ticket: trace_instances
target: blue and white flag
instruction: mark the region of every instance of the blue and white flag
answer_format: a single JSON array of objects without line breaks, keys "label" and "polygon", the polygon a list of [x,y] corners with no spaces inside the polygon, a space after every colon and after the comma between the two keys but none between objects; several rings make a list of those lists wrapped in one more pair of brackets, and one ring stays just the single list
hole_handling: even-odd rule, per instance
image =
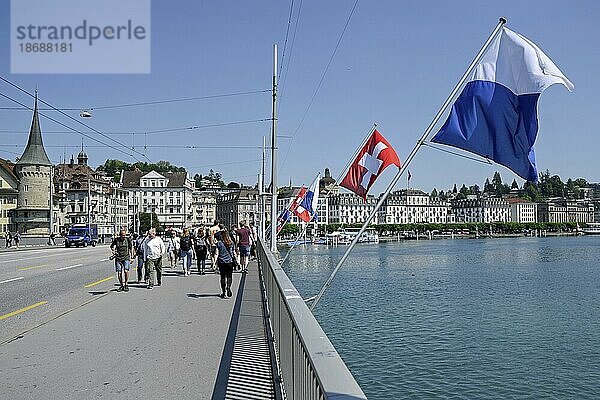
[{"label": "blue and white flag", "polygon": [[537,181],[538,177],[533,146],[538,132],[537,109],[537,102],[540,95],[546,88],[556,83],[564,85],[569,91],[573,91],[574,86],[551,60],[530,40],[504,27],[492,42],[474,70],[468,82],[453,106],[450,114],[444,125],[431,141],[453,146],[485,157],[507,167],[523,178],[529,181]]}]

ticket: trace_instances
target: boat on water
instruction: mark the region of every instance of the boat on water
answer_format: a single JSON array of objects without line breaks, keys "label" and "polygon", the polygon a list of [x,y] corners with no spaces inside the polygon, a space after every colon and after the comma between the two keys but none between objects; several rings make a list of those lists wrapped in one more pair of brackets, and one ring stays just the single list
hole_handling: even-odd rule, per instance
[{"label": "boat on water", "polygon": [[[354,239],[360,230],[360,228],[346,228],[334,232],[326,236],[332,242],[339,244],[350,244]],[[379,236],[377,232],[374,228],[367,228],[363,233],[359,239],[357,243],[379,243]]]},{"label": "boat on water", "polygon": [[306,244],[310,244],[312,243],[311,240],[307,239],[305,240],[295,240],[283,241],[279,241],[279,244],[283,245],[294,246],[302,245]]},{"label": "boat on water", "polygon": [[582,228],[580,228],[580,231],[585,235],[600,235],[600,223],[588,223],[586,227]]}]

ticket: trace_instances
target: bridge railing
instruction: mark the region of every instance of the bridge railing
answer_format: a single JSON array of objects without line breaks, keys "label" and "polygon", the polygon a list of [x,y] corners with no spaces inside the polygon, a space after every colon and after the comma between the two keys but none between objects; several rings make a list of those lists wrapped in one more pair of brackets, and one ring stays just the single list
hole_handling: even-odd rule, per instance
[{"label": "bridge railing", "polygon": [[263,283],[271,331],[285,398],[291,400],[351,399],[356,400],[367,398],[306,304],[265,243],[260,238],[257,249]]}]

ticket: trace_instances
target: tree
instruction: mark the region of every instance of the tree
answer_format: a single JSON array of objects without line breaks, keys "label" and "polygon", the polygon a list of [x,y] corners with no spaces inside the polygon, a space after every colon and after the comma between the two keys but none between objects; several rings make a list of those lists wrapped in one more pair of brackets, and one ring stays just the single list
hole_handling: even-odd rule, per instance
[{"label": "tree", "polygon": [[512,184],[511,185],[511,189],[519,189],[518,184],[516,181],[516,179],[514,179]]},{"label": "tree", "polygon": [[494,193],[494,186],[490,183],[489,178],[486,178],[486,180],[484,186],[484,193],[490,194]]},{"label": "tree", "polygon": [[240,184],[236,182],[232,182],[234,181],[231,182],[227,184],[227,188],[234,189],[238,189],[240,188]]},{"label": "tree", "polygon": [[152,220],[152,227],[158,230],[159,230],[160,226],[157,216],[155,213],[141,213],[139,214],[140,226],[140,232],[145,232],[149,230],[151,225],[150,221]]},{"label": "tree", "polygon": [[537,183],[528,181],[527,180],[524,184],[523,189],[524,192],[523,197],[527,200],[535,202],[539,202],[543,200]]},{"label": "tree", "polygon": [[202,187],[202,175],[196,173],[193,178],[195,183],[195,187],[198,188]]},{"label": "tree", "polygon": [[455,183],[454,186],[452,190],[453,193],[456,194],[458,193],[457,186]]},{"label": "tree", "polygon": [[107,159],[104,164],[99,165],[96,170],[100,172],[104,172],[108,176],[115,176],[123,170],[131,170],[131,165],[123,161],[114,159]]},{"label": "tree", "polygon": [[431,197],[438,197],[438,193],[436,188],[433,188],[433,189],[431,193]]}]

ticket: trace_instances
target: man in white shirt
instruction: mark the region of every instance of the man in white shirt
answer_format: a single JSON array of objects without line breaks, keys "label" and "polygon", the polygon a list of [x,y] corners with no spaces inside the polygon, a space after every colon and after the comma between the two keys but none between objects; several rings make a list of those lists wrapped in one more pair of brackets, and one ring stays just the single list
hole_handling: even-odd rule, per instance
[{"label": "man in white shirt", "polygon": [[154,285],[154,272],[156,269],[157,286],[161,286],[162,270],[162,256],[166,251],[165,244],[161,238],[156,236],[156,230],[153,228],[148,231],[148,237],[144,243],[144,254],[148,276],[149,279],[147,288],[152,289]]}]

